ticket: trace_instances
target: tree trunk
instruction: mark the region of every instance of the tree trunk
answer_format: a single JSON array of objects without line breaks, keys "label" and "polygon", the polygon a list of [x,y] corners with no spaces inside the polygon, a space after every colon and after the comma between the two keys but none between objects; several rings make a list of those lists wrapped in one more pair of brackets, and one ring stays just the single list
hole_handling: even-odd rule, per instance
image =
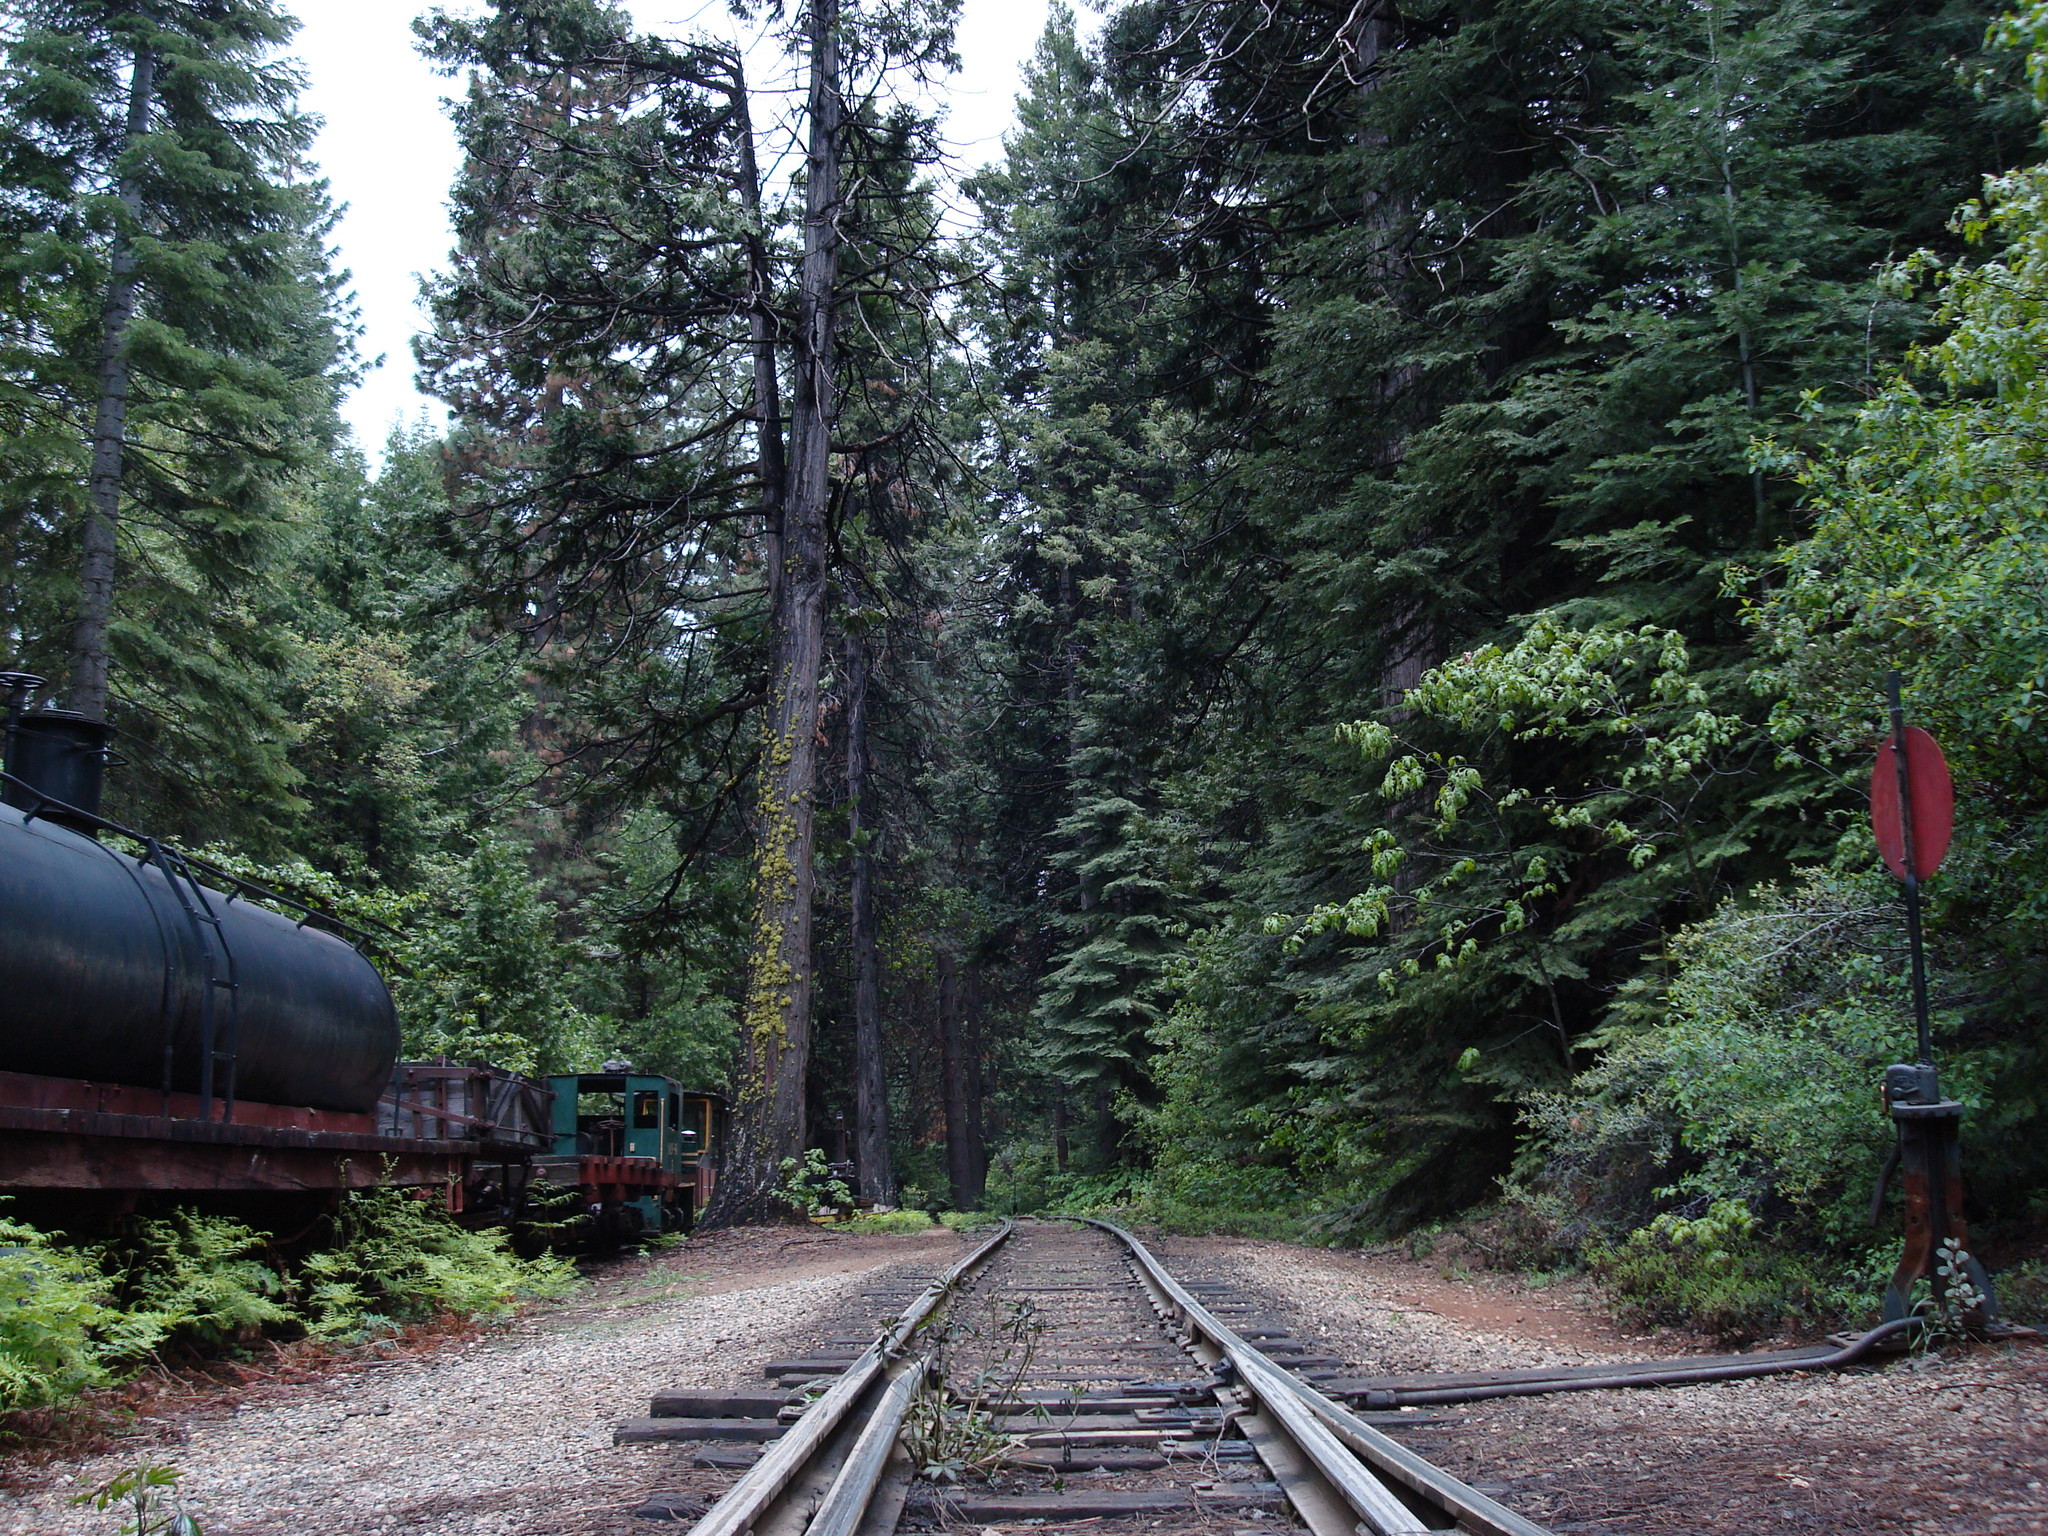
[{"label": "tree trunk", "polygon": [[813,0],[809,17],[810,73],[805,227],[798,295],[791,409],[791,459],[781,525],[781,562],[771,616],[773,656],[762,758],[758,768],[757,838],[750,966],[743,1015],[739,1082],[725,1163],[705,1222],[715,1227],[783,1217],[772,1196],[780,1161],[802,1152],[810,1035],[813,839],[826,584],[826,517],[830,488],[830,439],[835,417],[834,329],[837,282],[840,112],[836,0]]},{"label": "tree trunk", "polygon": [[848,833],[853,852],[850,876],[850,936],[853,952],[854,986],[856,1099],[856,1156],[861,1196],[880,1203],[894,1203],[896,1186],[889,1151],[887,1088],[884,1070],[879,988],[879,940],[873,888],[873,862],[865,839],[869,834],[865,809],[867,750],[865,710],[869,669],[865,640],[855,628],[847,638],[846,777],[849,804]]},{"label": "tree trunk", "polygon": [[1068,1171],[1070,1162],[1069,1115],[1064,1088],[1055,1093],[1052,1104],[1052,1117],[1056,1171],[1063,1174]]},{"label": "tree trunk", "polygon": [[[82,550],[80,607],[72,641],[70,706],[93,719],[105,720],[109,687],[107,640],[113,605],[117,537],[130,382],[126,342],[136,303],[136,262],[128,230],[141,216],[141,192],[132,177],[123,177],[118,192],[127,223],[117,226],[112,239],[97,377],[98,386]],[[134,61],[126,122],[126,140],[130,146],[147,131],[156,60],[147,48],[139,48]]]},{"label": "tree trunk", "polygon": [[771,612],[779,605],[784,560],[781,523],[787,497],[787,476],[780,401],[775,320],[772,304],[773,275],[763,216],[759,173],[743,61],[736,60],[733,102],[739,158],[739,186],[743,204],[754,224],[747,238],[750,337],[753,356],[753,411],[756,423],[758,480],[767,523],[764,556]]},{"label": "tree trunk", "polygon": [[1109,1079],[1105,1077],[1098,1080],[1095,1086],[1095,1106],[1097,1153],[1100,1168],[1105,1172],[1116,1166],[1120,1153],[1121,1128],[1113,1112],[1114,1088]]},{"label": "tree trunk", "polygon": [[942,1097],[945,1121],[948,1171],[952,1204],[957,1209],[970,1209],[973,1174],[968,1082],[969,1072],[958,962],[952,954],[940,949],[936,957],[938,976],[938,1015],[942,1060]]},{"label": "tree trunk", "polygon": [[963,1203],[969,1209],[980,1209],[985,1197],[989,1157],[985,1114],[986,1108],[981,971],[978,966],[969,966],[962,989],[964,1020],[962,1035],[965,1052],[966,1122],[968,1158],[968,1183]]}]

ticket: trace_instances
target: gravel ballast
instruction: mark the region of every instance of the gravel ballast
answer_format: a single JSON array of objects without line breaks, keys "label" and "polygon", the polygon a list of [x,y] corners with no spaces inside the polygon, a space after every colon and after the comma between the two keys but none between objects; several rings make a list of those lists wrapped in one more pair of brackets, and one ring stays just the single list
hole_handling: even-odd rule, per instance
[{"label": "gravel ballast", "polygon": [[925,1277],[958,1257],[960,1240],[941,1231],[925,1237],[820,1239],[756,1234],[619,1266],[565,1303],[538,1307],[503,1331],[335,1374],[315,1384],[252,1394],[229,1409],[176,1416],[123,1453],[43,1468],[22,1492],[0,1495],[0,1531],[10,1536],[108,1536],[118,1520],[68,1505],[68,1497],[143,1459],[181,1468],[188,1506],[210,1536],[316,1531],[323,1536],[596,1536],[650,1528],[629,1513],[649,1491],[691,1483],[683,1456],[674,1446],[612,1445],[613,1425],[644,1413],[655,1390],[679,1386],[759,1388],[763,1360],[801,1350],[874,1309],[861,1295],[899,1271]]},{"label": "gravel ballast", "polygon": [[[1806,1373],[1691,1387],[1569,1393],[1432,1408],[1416,1416],[1439,1420],[1402,1435],[1405,1443],[1563,1536],[1750,1536],[1763,1531],[1852,1536],[1992,1536],[2048,1532],[2048,1347],[2035,1343],[1952,1348],[1867,1369]],[[1589,1292],[1530,1287],[1508,1275],[1443,1276],[1428,1265],[1384,1253],[1361,1255],[1242,1240],[1168,1238],[1158,1249],[1176,1273],[1233,1282],[1360,1375],[1487,1370],[1719,1352],[1710,1340],[1632,1335],[1603,1317]]]},{"label": "gravel ballast", "polygon": [[[760,1388],[760,1363],[866,1330],[890,1293],[946,1267],[966,1249],[952,1233],[870,1238],[774,1229],[725,1235],[652,1260],[614,1267],[570,1302],[535,1309],[504,1331],[339,1370],[311,1385],[259,1388],[225,1408],[157,1412],[119,1454],[12,1470],[20,1491],[0,1495],[0,1536],[111,1536],[116,1520],[68,1506],[68,1496],[141,1459],[176,1465],[209,1536],[319,1531],[322,1536],[624,1536],[658,1530],[629,1512],[657,1490],[708,1501],[734,1474],[691,1467],[691,1446],[611,1444],[611,1429],[664,1387]],[[1860,1370],[1671,1389],[1577,1393],[1426,1409],[1403,1440],[1562,1536],[1745,1536],[1768,1530],[1838,1536],[2014,1536],[2048,1529],[2048,1347],[2027,1345],[1951,1350]],[[1661,1357],[1715,1349],[1710,1340],[1637,1335],[1612,1323],[1585,1289],[1532,1286],[1503,1275],[1450,1276],[1396,1254],[1359,1254],[1233,1239],[1165,1238],[1156,1250],[1183,1279],[1227,1281],[1353,1374],[1462,1371]]]}]

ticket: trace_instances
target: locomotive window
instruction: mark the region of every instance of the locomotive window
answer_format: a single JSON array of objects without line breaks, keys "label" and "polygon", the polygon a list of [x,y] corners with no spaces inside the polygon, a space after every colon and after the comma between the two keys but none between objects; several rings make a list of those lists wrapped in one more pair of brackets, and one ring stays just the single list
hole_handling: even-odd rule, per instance
[{"label": "locomotive window", "polygon": [[673,1130],[681,1131],[683,1126],[680,1095],[672,1091],[669,1095],[669,1125]]},{"label": "locomotive window", "polygon": [[636,1091],[633,1096],[632,1126],[636,1129],[657,1128],[660,1122],[662,1093],[656,1090]]}]

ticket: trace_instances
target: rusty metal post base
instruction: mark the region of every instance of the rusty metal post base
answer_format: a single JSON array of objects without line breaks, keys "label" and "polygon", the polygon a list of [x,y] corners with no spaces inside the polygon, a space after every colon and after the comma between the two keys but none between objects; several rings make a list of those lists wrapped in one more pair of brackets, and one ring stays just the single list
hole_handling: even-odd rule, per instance
[{"label": "rusty metal post base", "polygon": [[1961,1322],[1976,1331],[1997,1323],[1997,1305],[1990,1279],[1970,1249],[1962,1213],[1964,1197],[1959,1142],[1963,1105],[1940,1094],[1931,1063],[1891,1065],[1885,1072],[1884,1097],[1897,1129],[1897,1144],[1880,1177],[1872,1208],[1875,1221],[1889,1177],[1895,1168],[1902,1176],[1905,1205],[1905,1241],[1902,1255],[1883,1296],[1883,1317],[1887,1322],[1913,1316],[1915,1288],[1922,1277],[1929,1281],[1933,1304],[1942,1309],[1955,1276],[1942,1274],[1944,1242],[1964,1255],[1963,1274],[1980,1299],[1959,1312]]}]

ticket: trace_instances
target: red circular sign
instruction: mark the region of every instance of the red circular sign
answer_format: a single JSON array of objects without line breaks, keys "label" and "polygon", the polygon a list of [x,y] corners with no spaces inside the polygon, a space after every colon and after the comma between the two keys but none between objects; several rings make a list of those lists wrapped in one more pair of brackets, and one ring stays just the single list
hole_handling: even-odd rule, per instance
[{"label": "red circular sign", "polygon": [[[1948,850],[1953,827],[1953,790],[1950,774],[1937,742],[1917,726],[1904,730],[1906,771],[1913,829],[1913,874],[1923,880],[1935,873]],[[1881,856],[1893,875],[1906,878],[1900,799],[1897,738],[1888,738],[1880,745],[1872,775],[1870,796],[1872,822]]]}]

